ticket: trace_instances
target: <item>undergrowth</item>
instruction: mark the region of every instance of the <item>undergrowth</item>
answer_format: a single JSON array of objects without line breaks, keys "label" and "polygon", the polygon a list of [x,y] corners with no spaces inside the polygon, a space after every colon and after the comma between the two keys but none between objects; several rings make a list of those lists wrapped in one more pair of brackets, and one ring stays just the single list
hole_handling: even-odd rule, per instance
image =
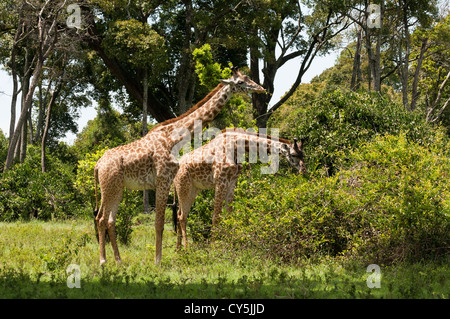
[{"label": "undergrowth", "polygon": [[[154,234],[152,221],[133,226],[133,239],[130,244],[120,246],[124,263],[117,265],[113,262],[111,248],[107,249],[108,264],[102,268],[98,263],[98,246],[90,221],[74,220],[62,222],[26,222],[0,223],[0,298],[215,298],[438,298],[449,298],[449,281],[447,265],[443,263],[405,263],[392,266],[381,265],[381,288],[367,288],[367,279],[370,274],[366,271],[367,265],[360,262],[328,257],[313,259],[304,258],[296,262],[286,263],[274,258],[262,258],[259,253],[250,249],[243,249],[239,252],[224,249],[213,243],[202,242],[192,244],[187,250],[175,251],[175,236],[167,224],[164,234],[163,259],[161,266],[154,266]],[[80,268],[80,288],[68,288],[67,282],[71,273],[66,273],[69,264],[77,264]]]}]

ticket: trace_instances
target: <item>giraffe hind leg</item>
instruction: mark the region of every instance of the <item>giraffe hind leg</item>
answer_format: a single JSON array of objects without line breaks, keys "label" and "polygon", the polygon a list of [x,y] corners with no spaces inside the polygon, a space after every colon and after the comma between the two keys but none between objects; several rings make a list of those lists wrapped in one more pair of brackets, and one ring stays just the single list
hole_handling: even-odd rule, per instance
[{"label": "giraffe hind leg", "polygon": [[99,237],[100,255],[100,264],[106,263],[106,254],[105,249],[106,235],[109,235],[109,239],[114,252],[115,260],[119,263],[121,260],[117,244],[116,237],[115,224],[116,216],[119,204],[122,198],[122,194],[123,190],[121,189],[120,191],[116,192],[115,196],[105,196],[102,198],[113,198],[113,200],[108,201],[106,200],[102,201],[99,211],[96,217],[97,224]]},{"label": "giraffe hind leg", "polygon": [[108,220],[107,227],[108,233],[113,250],[116,262],[121,262],[120,254],[118,248],[117,243],[117,239],[115,225],[116,216],[118,208],[118,203],[113,209],[110,214]]},{"label": "giraffe hind leg", "polygon": [[[100,210],[94,210],[93,213],[94,221],[94,225],[95,235],[96,237],[98,243],[99,241],[99,236],[98,225],[98,221],[97,217]],[[110,242],[108,233],[106,233],[105,240],[106,242]],[[100,214],[99,219],[101,216]]]},{"label": "giraffe hind leg", "polygon": [[103,203],[102,203],[99,210],[96,215],[95,219],[96,227],[97,225],[99,247],[100,255],[100,263],[102,266],[105,262],[106,264],[105,242],[105,238],[106,228],[104,214],[104,207]]}]

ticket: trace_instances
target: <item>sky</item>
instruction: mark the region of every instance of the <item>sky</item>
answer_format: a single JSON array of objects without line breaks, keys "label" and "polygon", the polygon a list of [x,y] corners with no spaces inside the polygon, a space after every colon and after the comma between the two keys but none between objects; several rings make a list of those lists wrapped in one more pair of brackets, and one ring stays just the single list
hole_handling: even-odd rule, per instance
[{"label": "sky", "polygon": [[[295,81],[300,65],[302,61],[300,57],[290,61],[278,70],[275,80],[275,89],[270,106],[275,103],[287,92]],[[7,137],[9,135],[11,98],[12,90],[12,79],[5,70],[0,69],[0,128]],[[321,74],[324,70],[333,66],[340,51],[335,51],[323,57],[316,56],[309,69],[303,76],[302,83],[309,83],[314,76]],[[79,132],[85,127],[88,121],[95,118],[96,114],[95,106],[82,109],[80,113],[80,117],[77,122]],[[70,133],[62,140],[72,145],[77,135]],[[16,114],[16,122],[20,114],[20,95],[18,99]]]}]

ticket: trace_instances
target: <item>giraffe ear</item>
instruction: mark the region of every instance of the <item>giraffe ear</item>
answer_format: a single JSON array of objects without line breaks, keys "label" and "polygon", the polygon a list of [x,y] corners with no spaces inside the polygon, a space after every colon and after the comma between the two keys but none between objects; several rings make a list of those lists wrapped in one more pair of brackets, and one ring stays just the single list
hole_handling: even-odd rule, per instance
[{"label": "giraffe ear", "polygon": [[234,66],[231,68],[233,75],[240,75],[240,72],[238,67],[236,66]]},{"label": "giraffe ear", "polygon": [[300,148],[299,145],[297,143],[297,138],[292,139],[294,140],[293,146],[295,151],[298,153],[299,153],[302,147],[302,143],[300,143]]},{"label": "giraffe ear", "polygon": [[221,82],[222,83],[226,85],[230,84],[229,85],[233,84],[233,82],[229,79],[222,79],[220,80]]}]

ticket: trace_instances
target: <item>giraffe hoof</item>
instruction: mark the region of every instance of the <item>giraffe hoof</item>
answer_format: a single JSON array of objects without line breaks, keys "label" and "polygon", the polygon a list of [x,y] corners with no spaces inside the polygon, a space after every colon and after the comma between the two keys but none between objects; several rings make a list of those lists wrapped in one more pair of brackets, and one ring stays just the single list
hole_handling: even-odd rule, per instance
[{"label": "giraffe hoof", "polygon": [[101,266],[105,264],[106,264],[106,260],[105,259],[101,259],[103,260],[100,260],[100,264]]}]

